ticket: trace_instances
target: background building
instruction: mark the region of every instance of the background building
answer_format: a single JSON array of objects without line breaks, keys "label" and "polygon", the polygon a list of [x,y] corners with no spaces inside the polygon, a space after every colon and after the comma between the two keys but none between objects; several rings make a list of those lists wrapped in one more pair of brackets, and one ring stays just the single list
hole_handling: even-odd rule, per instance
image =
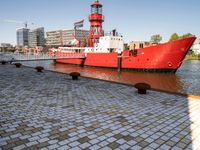
[{"label": "background building", "polygon": [[39,27],[41,28],[37,28],[29,31],[28,36],[28,43],[29,47],[33,47],[31,48],[36,47],[40,46],[43,47],[45,43],[44,32],[44,27]]},{"label": "background building", "polygon": [[199,55],[200,55],[200,39],[197,39],[194,43],[192,47],[193,48],[191,48],[194,53],[194,54]]},{"label": "background building", "polygon": [[49,46],[58,46],[63,45],[62,42],[62,30],[58,30],[56,31],[52,31],[46,32],[46,45]]},{"label": "background building", "polygon": [[28,46],[28,35],[29,29],[27,28],[21,28],[17,29],[17,46],[21,47]]},{"label": "background building", "polygon": [[1,43],[0,46],[0,52],[14,52],[15,50],[15,48],[12,44],[8,43]]},{"label": "background building", "polygon": [[1,42],[0,47],[4,47],[8,48],[13,47],[13,45],[9,43],[2,43]]},{"label": "background building", "polygon": [[151,43],[150,42],[142,41],[132,41],[131,43],[130,41],[128,45],[130,50],[138,49],[147,47],[151,45]]},{"label": "background building", "polygon": [[89,32],[88,30],[73,29],[71,30],[59,30],[46,32],[46,45],[49,46],[73,46],[77,44],[77,40],[79,40],[81,45],[87,44],[85,43],[87,36],[88,38]]}]

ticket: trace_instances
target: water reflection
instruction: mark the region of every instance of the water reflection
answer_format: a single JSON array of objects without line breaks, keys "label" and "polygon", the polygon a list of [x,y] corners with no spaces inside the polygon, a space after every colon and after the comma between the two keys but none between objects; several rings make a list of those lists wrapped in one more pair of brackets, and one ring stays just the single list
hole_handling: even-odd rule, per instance
[{"label": "water reflection", "polygon": [[176,74],[155,74],[149,73],[127,72],[123,72],[119,73],[115,70],[100,68],[85,67],[83,68],[78,66],[62,64],[55,64],[51,61],[45,61],[41,62],[23,62],[23,64],[34,67],[37,65],[41,65],[45,67],[46,69],[53,70],[60,72],[69,73],[75,71],[80,72],[82,76],[83,76],[100,79],[117,82],[129,84],[133,85],[134,84],[140,82],[145,82],[150,84],[154,89],[158,89],[167,91],[172,92],[186,93],[196,95],[200,95],[200,85],[197,83],[200,83],[200,61],[185,61],[177,72]]},{"label": "water reflection", "polygon": [[119,73],[115,70],[108,69],[102,68],[85,67],[83,68],[76,66],[69,65],[63,64],[55,64],[51,63],[50,66],[52,69],[60,72],[71,73],[69,72],[77,71],[81,73],[82,75],[83,76],[100,79],[117,82],[133,85],[139,82],[145,82],[151,85],[152,88],[157,89],[169,91],[174,92],[182,92],[183,90],[182,84],[183,86],[183,84],[178,76],[171,74],[156,74],[148,73],[128,72],[123,72]]}]

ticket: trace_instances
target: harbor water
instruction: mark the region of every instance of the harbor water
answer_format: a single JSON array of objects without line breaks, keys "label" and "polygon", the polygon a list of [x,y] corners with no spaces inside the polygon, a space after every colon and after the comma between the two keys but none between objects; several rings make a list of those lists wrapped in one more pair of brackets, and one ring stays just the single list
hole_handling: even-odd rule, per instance
[{"label": "harbor water", "polygon": [[122,72],[120,73],[115,70],[107,69],[103,68],[85,67],[81,67],[72,65],[60,64],[55,64],[51,61],[29,62],[23,62],[23,64],[29,66],[34,67],[40,65],[44,67],[46,68],[44,69],[56,71],[64,73],[68,73],[76,71],[76,72],[80,72],[82,76],[110,81],[128,84],[133,85],[136,83],[141,82],[145,82],[150,84],[152,88],[171,92],[176,92],[180,93],[196,95],[200,96],[200,61],[194,60],[192,61],[184,61],[182,65],[179,69],[176,74],[167,74],[149,73],[127,72]]}]

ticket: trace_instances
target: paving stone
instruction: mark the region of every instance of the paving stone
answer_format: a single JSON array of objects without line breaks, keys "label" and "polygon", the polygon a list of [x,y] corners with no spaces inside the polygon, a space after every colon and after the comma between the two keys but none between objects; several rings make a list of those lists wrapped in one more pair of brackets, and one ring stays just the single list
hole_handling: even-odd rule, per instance
[{"label": "paving stone", "polygon": [[160,145],[163,145],[161,144],[165,143],[165,141],[161,139],[158,139],[154,141],[156,143]]},{"label": "paving stone", "polygon": [[80,143],[76,141],[71,143],[70,142],[69,146],[74,147],[80,145]]},{"label": "paving stone", "polygon": [[49,146],[48,145],[48,149],[53,150],[58,148],[60,146],[58,144],[54,144]]},{"label": "paving stone", "polygon": [[168,145],[164,144],[159,147],[160,148],[166,150],[171,150],[169,149],[173,148]]},{"label": "paving stone", "polygon": [[24,67],[17,69],[10,65],[4,66],[0,65],[0,77],[5,79],[0,81],[0,85],[4,85],[5,89],[0,86],[0,93],[1,97],[0,102],[0,116],[1,127],[0,132],[1,136],[0,141],[0,146],[4,149],[12,149],[24,145],[26,149],[62,149],[82,149],[86,148],[115,149],[168,149],[169,147],[173,149],[198,149],[200,145],[199,129],[200,125],[199,116],[200,101],[192,98],[186,98],[181,96],[153,91],[149,91],[147,95],[139,96],[134,88],[128,86],[90,79],[81,77],[78,82],[72,82],[70,78],[64,74],[46,71],[42,74],[38,74],[31,68]]},{"label": "paving stone", "polygon": [[85,143],[79,145],[79,146],[81,149],[85,149],[90,147],[91,145],[91,144],[87,142]]},{"label": "paving stone", "polygon": [[99,140],[95,139],[91,140],[88,142],[91,143],[93,145],[99,142]]},{"label": "paving stone", "polygon": [[109,137],[106,141],[110,143],[114,142],[115,141],[117,140],[113,137],[110,138]]},{"label": "paving stone", "polygon": [[39,143],[36,141],[32,141],[28,143],[26,143],[26,146],[30,147],[34,145],[37,145]]},{"label": "paving stone", "polygon": [[40,143],[36,145],[38,149],[39,148],[44,148],[50,145],[49,144],[46,140],[46,142]]},{"label": "paving stone", "polygon": [[103,141],[97,144],[101,147],[104,147],[109,144],[107,141]]},{"label": "paving stone", "polygon": [[116,141],[117,143],[122,144],[127,143],[125,142],[128,142],[123,139],[120,139]]},{"label": "paving stone", "polygon": [[92,150],[96,150],[100,149],[100,146],[96,145],[91,146],[89,149]]},{"label": "paving stone", "polygon": [[82,150],[80,148],[76,146],[77,147],[70,148],[70,150]]},{"label": "paving stone", "polygon": [[61,141],[57,144],[61,145],[65,145],[69,143],[71,141],[67,140],[62,140],[64,141]]},{"label": "paving stone", "polygon": [[43,139],[39,139],[38,142],[41,143],[51,140],[48,138],[41,138]]},{"label": "paving stone", "polygon": [[70,147],[66,145],[63,146],[58,148],[58,150],[65,150],[70,149]]},{"label": "paving stone", "polygon": [[19,145],[19,146],[13,148],[13,150],[21,150],[25,148],[27,146],[23,145]]},{"label": "paving stone", "polygon": [[131,147],[127,144],[124,144],[122,145],[118,148],[123,149],[126,150],[124,149],[129,149]]},{"label": "paving stone", "polygon": [[119,147],[120,145],[120,144],[116,142],[113,142],[108,145],[108,147],[112,148],[110,149],[115,149]]},{"label": "paving stone", "polygon": [[156,143],[151,143],[149,146],[154,149],[157,149],[160,145]]},{"label": "paving stone", "polygon": [[125,135],[123,135],[119,133],[119,134],[114,135],[114,136],[116,139],[120,139]]},{"label": "paving stone", "polygon": [[77,140],[82,144],[88,142],[90,139],[88,137],[84,137]]},{"label": "paving stone", "polygon": [[167,140],[165,144],[172,147],[176,145],[176,142],[171,140],[168,140],[168,142]]},{"label": "paving stone", "polygon": [[184,142],[180,142],[175,145],[178,147],[183,149],[188,146],[186,145],[188,144],[182,143]]},{"label": "paving stone", "polygon": [[58,140],[50,140],[47,142],[51,145],[54,144],[58,142]]}]

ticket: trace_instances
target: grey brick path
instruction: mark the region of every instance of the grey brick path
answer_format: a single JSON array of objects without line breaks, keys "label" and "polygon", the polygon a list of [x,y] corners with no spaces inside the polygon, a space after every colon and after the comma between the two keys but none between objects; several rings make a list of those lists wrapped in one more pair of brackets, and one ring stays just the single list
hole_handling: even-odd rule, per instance
[{"label": "grey brick path", "polygon": [[154,149],[177,149],[200,149],[200,100],[162,93],[151,91],[146,95],[138,95],[135,88],[127,86],[83,78],[77,81],[72,81],[69,76],[62,74],[45,71],[42,73],[37,73],[34,69],[23,67],[18,69],[11,65],[0,65],[0,149],[64,149],[107,149],[131,149],[135,150],[140,149],[145,149],[149,150]]}]

